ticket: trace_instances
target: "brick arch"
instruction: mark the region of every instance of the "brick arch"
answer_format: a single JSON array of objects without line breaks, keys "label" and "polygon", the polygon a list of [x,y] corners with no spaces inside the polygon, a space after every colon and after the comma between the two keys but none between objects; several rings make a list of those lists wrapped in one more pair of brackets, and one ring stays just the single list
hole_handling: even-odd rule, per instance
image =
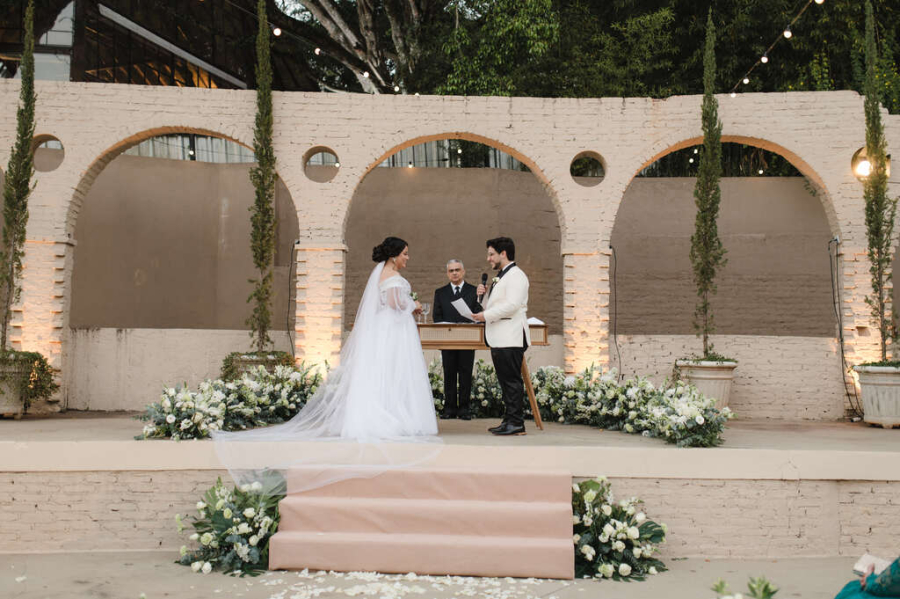
[{"label": "brick arch", "polygon": [[80,178],[75,188],[69,203],[65,219],[65,229],[70,239],[74,237],[75,224],[84,201],[97,178],[110,162],[129,149],[150,138],[173,134],[196,134],[224,139],[231,141],[252,150],[252,145],[234,137],[208,129],[185,126],[165,126],[142,130],[119,140],[101,152],[98,157],[93,160]]},{"label": "brick arch", "polygon": [[557,216],[562,239],[566,238],[567,223],[560,198],[549,178],[535,160],[508,144],[492,138],[479,134],[467,132],[445,132],[441,133],[422,135],[396,142],[392,142],[382,145],[377,158],[367,164],[353,187],[352,193],[343,207],[343,213],[341,219],[341,236],[345,238],[349,217],[354,199],[360,186],[368,173],[389,157],[404,149],[431,141],[447,139],[459,139],[483,144],[502,151],[512,156],[527,166],[533,175],[540,181],[551,201]]},{"label": "brick arch", "polygon": [[[778,154],[787,160],[805,177],[810,181],[817,191],[816,195],[820,200],[831,230],[835,236],[841,236],[841,228],[831,194],[821,175],[805,160],[795,151],[775,142],[762,138],[739,135],[729,135],[723,134],[720,140],[724,143],[738,143],[757,147]],[[625,187],[625,190],[640,172],[664,156],[691,146],[703,144],[703,136],[695,136],[673,143],[665,141],[655,145],[650,149],[649,156],[633,174]],[[621,205],[620,201],[616,214]]]}]

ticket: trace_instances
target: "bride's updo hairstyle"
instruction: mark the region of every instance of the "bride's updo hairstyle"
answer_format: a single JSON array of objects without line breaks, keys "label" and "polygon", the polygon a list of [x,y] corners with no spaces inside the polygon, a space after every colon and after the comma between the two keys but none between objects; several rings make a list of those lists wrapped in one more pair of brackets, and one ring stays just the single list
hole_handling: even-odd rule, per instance
[{"label": "bride's updo hairstyle", "polygon": [[387,237],[381,244],[373,248],[372,258],[374,262],[383,262],[389,259],[400,255],[408,245],[404,240],[396,237]]}]

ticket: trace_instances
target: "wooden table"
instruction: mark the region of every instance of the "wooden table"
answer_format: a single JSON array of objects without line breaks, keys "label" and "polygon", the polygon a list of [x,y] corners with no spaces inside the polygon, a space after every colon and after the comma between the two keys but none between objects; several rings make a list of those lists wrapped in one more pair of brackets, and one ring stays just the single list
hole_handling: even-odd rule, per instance
[{"label": "wooden table", "polygon": [[[456,350],[480,350],[489,349],[484,338],[485,330],[482,324],[455,323],[446,323],[442,324],[417,324],[423,349]],[[543,426],[526,361],[523,356],[521,368],[524,383],[536,425],[542,431]],[[531,339],[531,344],[535,346],[544,346],[549,345],[547,324],[540,325],[529,325],[529,332]]]}]

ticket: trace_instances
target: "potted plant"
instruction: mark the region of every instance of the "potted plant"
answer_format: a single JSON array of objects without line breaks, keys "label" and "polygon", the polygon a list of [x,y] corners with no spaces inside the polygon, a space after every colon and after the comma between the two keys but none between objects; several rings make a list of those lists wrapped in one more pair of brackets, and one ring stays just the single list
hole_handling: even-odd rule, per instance
[{"label": "potted plant", "polygon": [[694,325],[698,335],[702,337],[703,355],[676,361],[676,371],[697,388],[703,395],[715,398],[719,409],[727,406],[736,362],[714,352],[709,336],[714,330],[713,316],[710,301],[711,296],[716,293],[715,278],[717,271],[726,264],[726,251],[718,235],[717,222],[721,193],[719,181],[721,176],[721,133],[722,125],[718,118],[718,103],[713,93],[715,84],[715,32],[711,9],[708,15],[704,60],[704,93],[702,108],[703,145],[700,150],[698,175],[694,193],[697,210],[695,221],[695,230],[692,236],[690,256],[693,268],[693,276],[699,299],[695,310]]},{"label": "potted plant", "polygon": [[25,32],[20,71],[21,75],[20,102],[17,111],[17,134],[9,161],[3,187],[3,218],[2,245],[0,249],[0,415],[11,415],[19,419],[34,399],[49,398],[59,387],[53,380],[53,371],[40,353],[15,351],[8,348],[8,333],[12,308],[21,295],[22,261],[28,216],[28,199],[32,190],[33,158],[34,119],[36,98],[34,88],[34,69],[33,0],[27,6],[24,25]]},{"label": "potted plant", "polygon": [[875,70],[877,51],[874,35],[874,20],[871,2],[866,0],[866,70],[865,87],[866,157],[870,165],[869,175],[863,178],[865,213],[872,292],[865,300],[871,310],[872,319],[877,324],[880,337],[880,361],[861,364],[853,367],[858,374],[865,422],[889,428],[900,425],[900,361],[889,359],[887,348],[889,340],[894,340],[896,335],[890,316],[891,299],[890,284],[892,277],[892,240],[897,201],[887,197],[888,163]]},{"label": "potted plant", "polygon": [[259,275],[252,281],[254,288],[247,302],[253,304],[252,314],[247,321],[256,350],[248,352],[232,352],[223,362],[223,377],[236,378],[243,373],[260,365],[270,367],[278,364],[294,362],[292,356],[286,352],[266,351],[272,344],[269,332],[271,325],[271,306],[274,260],[276,241],[276,223],[274,201],[276,177],[273,137],[272,74],[270,55],[270,30],[267,18],[265,0],[258,1],[257,69],[257,110],[255,123],[254,148],[257,164],[250,171],[250,178],[255,190],[255,201],[251,209],[251,247],[254,265]]}]

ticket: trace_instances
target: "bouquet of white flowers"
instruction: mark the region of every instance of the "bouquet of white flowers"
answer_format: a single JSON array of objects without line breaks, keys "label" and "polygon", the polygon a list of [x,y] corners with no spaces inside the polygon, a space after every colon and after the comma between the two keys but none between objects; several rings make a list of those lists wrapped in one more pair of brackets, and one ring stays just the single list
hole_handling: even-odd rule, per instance
[{"label": "bouquet of white flowers", "polygon": [[721,435],[728,420],[734,416],[727,406],[720,411],[715,408],[715,399],[703,396],[695,387],[677,381],[675,385],[661,390],[650,399],[644,407],[643,419],[647,422],[647,436],[657,436],[665,438],[669,442],[680,446],[699,447],[711,447],[719,445],[722,441]]},{"label": "bouquet of white flowers", "polygon": [[137,439],[167,437],[177,440],[209,437],[212,430],[242,430],[283,422],[293,417],[315,392],[324,377],[311,366],[301,364],[297,367],[277,366],[270,372],[260,366],[235,381],[209,380],[200,384],[199,391],[193,392],[184,387],[165,389],[160,401],[150,404],[138,418],[147,422]]},{"label": "bouquet of white flowers", "polygon": [[577,577],[583,577],[643,580],[647,574],[655,574],[667,569],[663,563],[654,557],[658,550],[658,545],[665,541],[666,527],[649,520],[641,509],[642,502],[635,497],[616,503],[611,492],[610,484],[606,477],[598,478],[573,485],[573,540],[575,548],[575,568]]},{"label": "bouquet of white flowers", "polygon": [[[183,545],[178,563],[190,566],[194,572],[208,573],[215,569],[221,569],[226,572],[257,575],[268,569],[268,545],[270,537],[276,532],[279,522],[278,503],[284,496],[284,480],[274,473],[268,475],[279,478],[265,485],[274,491],[263,493],[263,482],[255,482],[238,489],[230,489],[223,484],[220,477],[196,505],[198,516],[193,517],[194,532],[189,538],[197,544],[192,550]],[[183,532],[184,524],[180,515],[175,514],[179,532]]]}]

